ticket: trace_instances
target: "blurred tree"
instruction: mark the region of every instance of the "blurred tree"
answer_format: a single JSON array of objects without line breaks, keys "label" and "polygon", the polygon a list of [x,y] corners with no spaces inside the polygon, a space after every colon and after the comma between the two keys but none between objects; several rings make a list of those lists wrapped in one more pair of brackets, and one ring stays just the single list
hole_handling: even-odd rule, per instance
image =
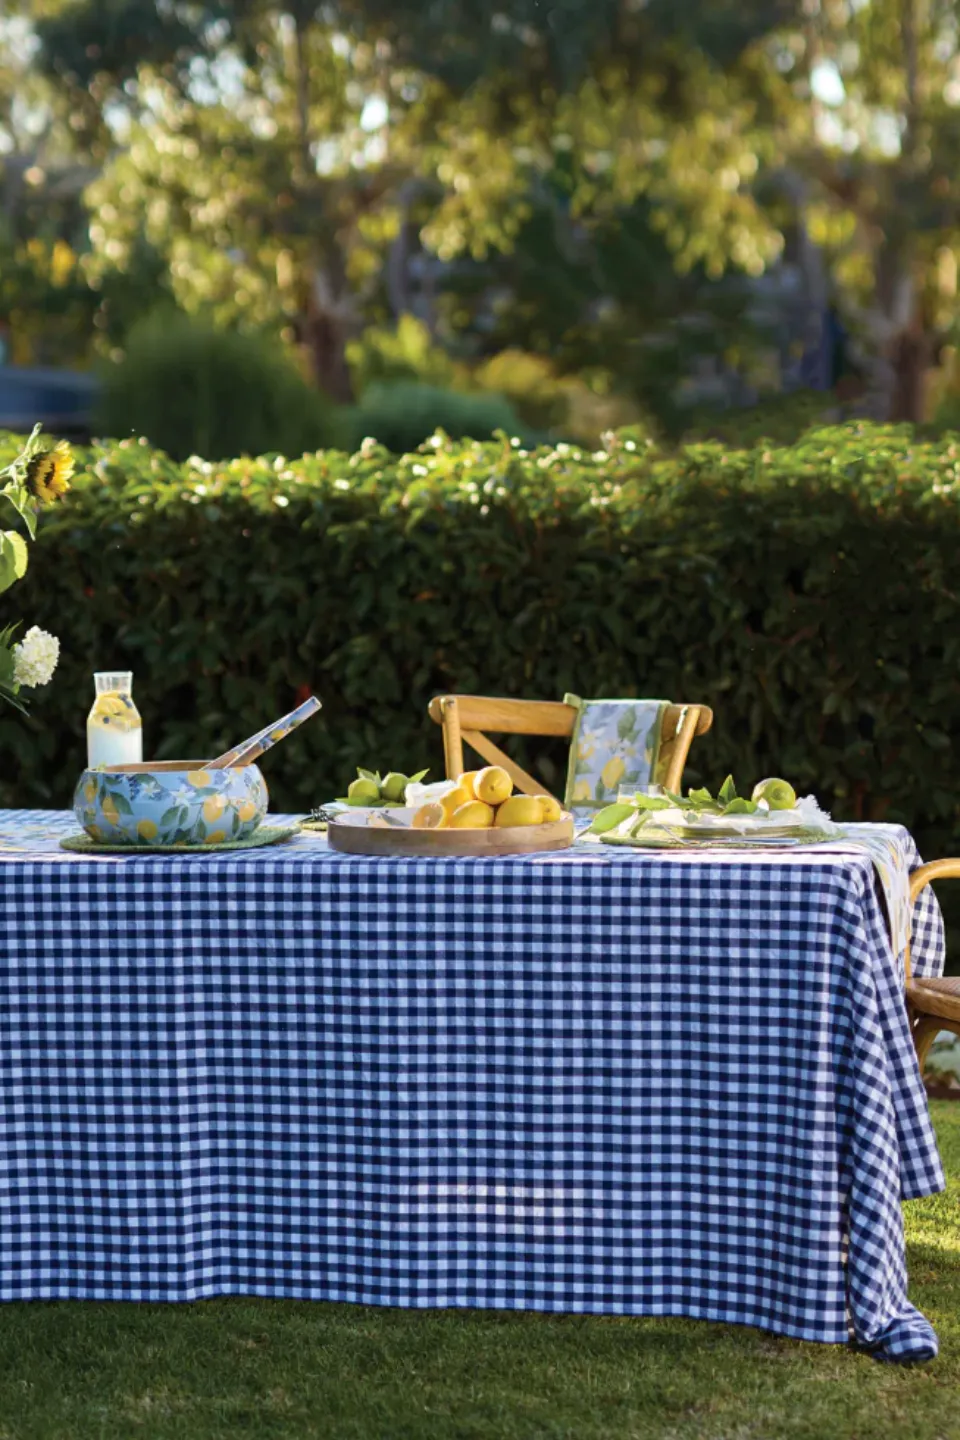
[{"label": "blurred tree", "polygon": [[719,364],[747,368],[770,339],[751,316],[751,292],[739,276],[710,280],[702,263],[680,272],[645,199],[593,216],[574,217],[560,187],[543,187],[531,199],[531,213],[510,250],[491,252],[486,261],[453,273],[441,306],[455,330],[481,326],[482,349],[489,354],[513,347],[548,358],[559,374],[579,374],[596,394],[640,397],[645,409],[670,433],[683,423],[682,382],[710,356]]},{"label": "blurred tree", "polygon": [[960,235],[960,185],[955,168],[960,131],[960,28],[955,0],[817,0],[817,4],[793,4],[756,48],[769,94],[770,154],[781,175],[789,179],[812,236],[831,256],[835,283],[872,353],[882,360],[873,379],[878,411],[892,419],[924,419],[924,373],[935,359],[936,333],[954,320]]},{"label": "blurred tree", "polygon": [[[612,0],[542,9],[525,0],[509,18],[471,0],[441,0],[431,5],[360,0],[320,8],[309,0],[216,0],[159,12],[149,0],[78,0],[39,26],[47,63],[87,115],[91,98],[123,145],[89,193],[98,275],[126,266],[138,235],[167,258],[175,297],[186,309],[211,309],[220,320],[249,325],[285,325],[310,347],[317,380],[336,397],[350,394],[344,349],[379,281],[386,251],[410,227],[442,261],[508,254],[537,207],[536,193],[563,165],[569,221],[612,229],[641,196],[662,267],[718,275],[729,265],[756,273],[778,253],[782,238],[751,192],[763,139],[740,60],[754,21],[738,16],[712,28],[724,37],[723,63],[690,43],[675,7]],[[391,288],[397,309],[405,308],[402,284]]]},{"label": "blurred tree", "polygon": [[[877,381],[887,413],[917,416],[934,333],[955,307],[960,190],[952,162],[960,132],[960,44],[955,0],[515,0],[502,10],[476,0],[207,0],[159,6],[152,0],[39,0],[31,8],[63,113],[88,154],[108,157],[103,175],[90,190],[95,279],[105,286],[138,255],[160,257],[179,303],[237,325],[288,330],[308,348],[317,380],[335,396],[350,394],[344,347],[367,313],[384,319],[414,306],[410,277],[421,246],[444,262],[459,294],[447,303],[426,283],[419,311],[432,327],[447,318],[488,325],[481,344],[521,344],[556,351],[575,367],[601,352],[637,386],[681,372],[688,341],[717,349],[742,348],[745,310],[738,287],[708,284],[727,272],[757,276],[782,254],[785,232],[799,215],[829,257],[842,308],[888,363]],[[691,322],[662,350],[662,328],[680,312]],[[484,308],[497,288],[514,303]],[[466,303],[470,285],[485,296],[479,308]]]},{"label": "blurred tree", "polygon": [[207,312],[222,323],[279,330],[307,347],[318,385],[340,400],[351,398],[345,344],[359,324],[359,309],[347,269],[361,217],[381,199],[379,171],[363,152],[370,139],[360,126],[370,56],[350,47],[314,5],[295,0],[280,6],[245,0],[162,9],[145,0],[81,0],[39,27],[48,69],[76,96],[92,96],[121,144],[89,191],[91,238],[99,277],[125,266],[142,240],[166,259],[175,300],[187,310]]},{"label": "blurred tree", "polygon": [[70,123],[70,112],[62,94],[35,66],[37,43],[30,21],[31,6],[11,0],[0,20],[0,322],[7,336],[7,359],[15,363],[71,363],[84,356],[96,300],[85,280],[77,257],[86,236],[86,216],[82,200],[84,186],[95,172]]}]

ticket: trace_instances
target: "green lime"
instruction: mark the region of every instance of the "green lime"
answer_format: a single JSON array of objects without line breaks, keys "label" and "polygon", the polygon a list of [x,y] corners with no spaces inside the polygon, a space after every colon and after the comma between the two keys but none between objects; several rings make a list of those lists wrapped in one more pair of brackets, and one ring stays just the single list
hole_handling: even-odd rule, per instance
[{"label": "green lime", "polygon": [[755,802],[765,801],[771,811],[776,810],[789,810],[796,807],[797,797],[794,788],[785,780],[778,778],[768,778],[758,783],[754,788],[751,799]]},{"label": "green lime", "polygon": [[349,803],[358,806],[364,805],[379,804],[380,800],[380,790],[378,785],[375,781],[363,778],[358,778],[351,782],[348,788],[347,797]]},{"label": "green lime", "polygon": [[389,802],[398,803],[403,801],[409,777],[397,772],[390,772],[382,781],[380,787],[381,798]]}]

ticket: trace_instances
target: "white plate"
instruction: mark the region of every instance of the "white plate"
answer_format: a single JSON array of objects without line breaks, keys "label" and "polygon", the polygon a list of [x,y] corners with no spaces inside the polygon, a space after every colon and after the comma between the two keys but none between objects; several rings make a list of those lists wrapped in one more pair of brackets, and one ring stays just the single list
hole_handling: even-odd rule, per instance
[{"label": "white plate", "polygon": [[817,804],[808,800],[799,808],[738,815],[699,814],[692,817],[689,812],[676,809],[653,812],[651,823],[685,834],[698,837],[727,834],[775,837],[813,829],[829,834],[836,829],[827,813],[821,810]]},{"label": "white plate", "polygon": [[337,823],[366,827],[374,821],[381,825],[410,827],[416,808],[408,807],[385,808],[381,807],[345,807],[336,811]]}]

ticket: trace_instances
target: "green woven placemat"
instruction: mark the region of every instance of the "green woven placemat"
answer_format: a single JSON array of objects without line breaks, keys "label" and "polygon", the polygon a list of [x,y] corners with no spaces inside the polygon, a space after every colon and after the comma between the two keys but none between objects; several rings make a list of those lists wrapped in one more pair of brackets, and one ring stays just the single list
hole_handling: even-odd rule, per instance
[{"label": "green woven placemat", "polygon": [[60,847],[71,852],[124,854],[187,853],[206,854],[219,852],[257,848],[282,842],[299,833],[299,826],[285,827],[260,826],[253,835],[245,839],[220,842],[216,844],[192,845],[182,844],[167,845],[106,843],[97,842],[85,834],[71,835],[60,840]]}]

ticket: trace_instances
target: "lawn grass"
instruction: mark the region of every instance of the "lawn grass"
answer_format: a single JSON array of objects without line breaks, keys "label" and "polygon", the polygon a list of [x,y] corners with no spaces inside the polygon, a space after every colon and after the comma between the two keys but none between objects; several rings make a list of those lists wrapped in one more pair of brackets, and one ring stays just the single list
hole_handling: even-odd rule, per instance
[{"label": "lawn grass", "polygon": [[308,1303],[227,1300],[177,1306],[70,1303],[0,1305],[0,1440],[227,1440],[231,1437],[335,1437],[341,1440],[725,1440],[957,1440],[960,1424],[960,1103],[933,1106],[951,1186],[947,1194],[907,1205],[911,1295],[941,1335],[941,1357],[929,1366],[907,1369],[884,1365],[842,1348],[792,1342],[744,1328],[702,1323],[458,1312],[418,1312]]}]

